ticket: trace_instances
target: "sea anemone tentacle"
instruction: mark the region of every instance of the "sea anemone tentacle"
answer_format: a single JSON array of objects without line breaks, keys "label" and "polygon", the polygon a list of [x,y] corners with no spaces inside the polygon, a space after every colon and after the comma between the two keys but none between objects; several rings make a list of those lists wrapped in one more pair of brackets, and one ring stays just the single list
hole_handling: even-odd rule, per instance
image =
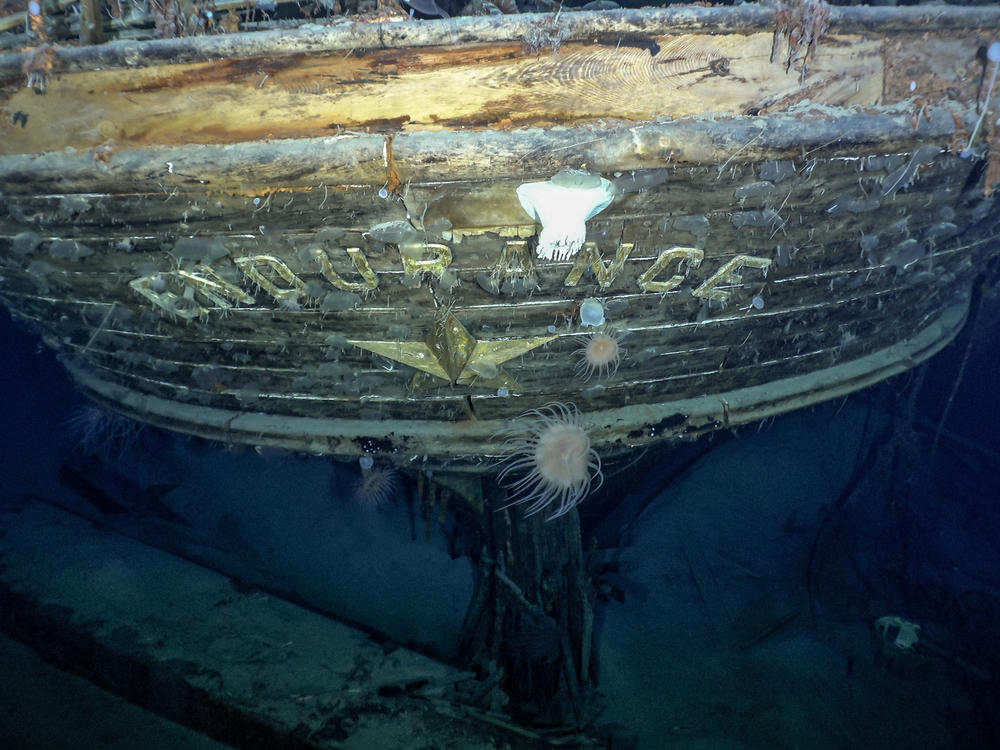
[{"label": "sea anemone tentacle", "polygon": [[573,404],[554,402],[522,414],[515,425],[500,434],[507,437],[503,445],[508,454],[497,477],[508,491],[511,501],[497,510],[517,505],[525,506],[524,514],[531,515],[554,506],[554,510],[545,520],[551,520],[568,512],[603,483],[600,458],[593,448],[579,412]]}]

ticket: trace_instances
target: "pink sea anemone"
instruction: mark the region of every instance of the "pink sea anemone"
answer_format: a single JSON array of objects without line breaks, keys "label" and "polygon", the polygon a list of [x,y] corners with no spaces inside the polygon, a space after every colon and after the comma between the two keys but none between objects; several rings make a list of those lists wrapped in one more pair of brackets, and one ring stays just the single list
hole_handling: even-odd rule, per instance
[{"label": "pink sea anemone", "polygon": [[[507,505],[527,505],[525,513],[530,515],[558,504],[547,520],[563,515],[573,508],[603,482],[600,458],[593,449],[579,412],[573,404],[551,403],[538,409],[526,412],[512,428],[504,433],[508,437],[504,445],[510,452],[498,477],[512,494],[512,501]],[[520,478],[507,483],[507,477],[523,473]]]},{"label": "pink sea anemone", "polygon": [[596,374],[601,377],[609,377],[615,375],[620,364],[623,352],[621,344],[622,335],[615,331],[606,331],[600,330],[586,336],[586,343],[577,350],[578,360],[574,366],[575,373],[587,381]]}]

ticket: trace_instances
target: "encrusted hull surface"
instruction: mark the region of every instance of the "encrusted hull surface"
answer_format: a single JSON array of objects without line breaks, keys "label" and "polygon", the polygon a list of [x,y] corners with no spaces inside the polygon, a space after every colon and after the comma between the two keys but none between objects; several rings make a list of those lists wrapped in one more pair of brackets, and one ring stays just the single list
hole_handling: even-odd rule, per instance
[{"label": "encrusted hull surface", "polygon": [[[692,437],[847,393],[906,369],[944,347],[962,326],[973,280],[996,250],[988,238],[998,219],[985,144],[960,157],[981,105],[975,48],[994,15],[941,21],[931,51],[917,54],[903,42],[913,34],[841,14],[809,60],[771,60],[778,36],[763,14],[731,15],[727,33],[705,34],[697,13],[638,12],[576,15],[567,22],[521,16],[507,31],[478,19],[385,25],[401,46],[363,46],[370,30],[287,33],[282,41],[229,42],[228,58],[209,63],[222,41],[118,44],[69,53],[41,96],[23,88],[18,58],[5,60],[4,105],[28,118],[6,126],[0,158],[2,301],[62,353],[71,372],[89,394],[134,417],[207,438],[349,456],[373,452],[403,465],[488,468],[504,448],[494,436],[520,414],[553,401],[576,404],[595,448],[606,457],[661,439]],[[618,343],[621,360],[586,368],[586,344],[601,333]],[[76,109],[90,119],[46,134],[34,125]],[[524,40],[528,22],[550,31],[532,46]],[[526,201],[524,186],[537,183],[544,197]]]}]

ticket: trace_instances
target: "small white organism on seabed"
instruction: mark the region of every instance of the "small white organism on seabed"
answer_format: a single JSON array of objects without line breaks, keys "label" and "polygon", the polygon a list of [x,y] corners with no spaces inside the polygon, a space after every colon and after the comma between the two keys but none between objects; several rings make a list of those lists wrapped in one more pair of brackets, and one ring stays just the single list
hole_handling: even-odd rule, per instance
[{"label": "small white organism on seabed", "polygon": [[[879,617],[874,624],[876,630],[883,641],[892,645],[900,651],[913,651],[919,640],[918,632],[921,625],[905,620],[897,615]],[[893,629],[897,630],[894,638],[890,638],[890,633]]]}]

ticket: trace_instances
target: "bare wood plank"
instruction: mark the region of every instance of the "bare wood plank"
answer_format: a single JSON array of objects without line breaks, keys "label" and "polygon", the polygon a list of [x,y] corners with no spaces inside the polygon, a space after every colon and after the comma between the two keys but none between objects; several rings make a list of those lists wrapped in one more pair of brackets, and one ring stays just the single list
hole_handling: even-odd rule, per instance
[{"label": "bare wood plank", "polygon": [[820,104],[844,106],[877,104],[882,92],[882,43],[855,37],[830,37],[823,55],[815,60],[805,81],[770,60],[772,34],[755,35],[650,37],[657,50],[580,42],[565,43],[556,54],[549,50],[526,53],[522,45],[464,45],[433,49],[360,51],[347,57],[340,52],[278,58],[238,59],[134,69],[112,69],[52,76],[42,98],[26,87],[11,94],[5,106],[28,117],[27,128],[5,121],[0,129],[6,153],[89,149],[108,143],[117,148],[315,137],[346,130],[440,128],[563,124],[604,119],[645,121],[659,117],[683,117],[709,112],[778,111],[806,98]]}]

